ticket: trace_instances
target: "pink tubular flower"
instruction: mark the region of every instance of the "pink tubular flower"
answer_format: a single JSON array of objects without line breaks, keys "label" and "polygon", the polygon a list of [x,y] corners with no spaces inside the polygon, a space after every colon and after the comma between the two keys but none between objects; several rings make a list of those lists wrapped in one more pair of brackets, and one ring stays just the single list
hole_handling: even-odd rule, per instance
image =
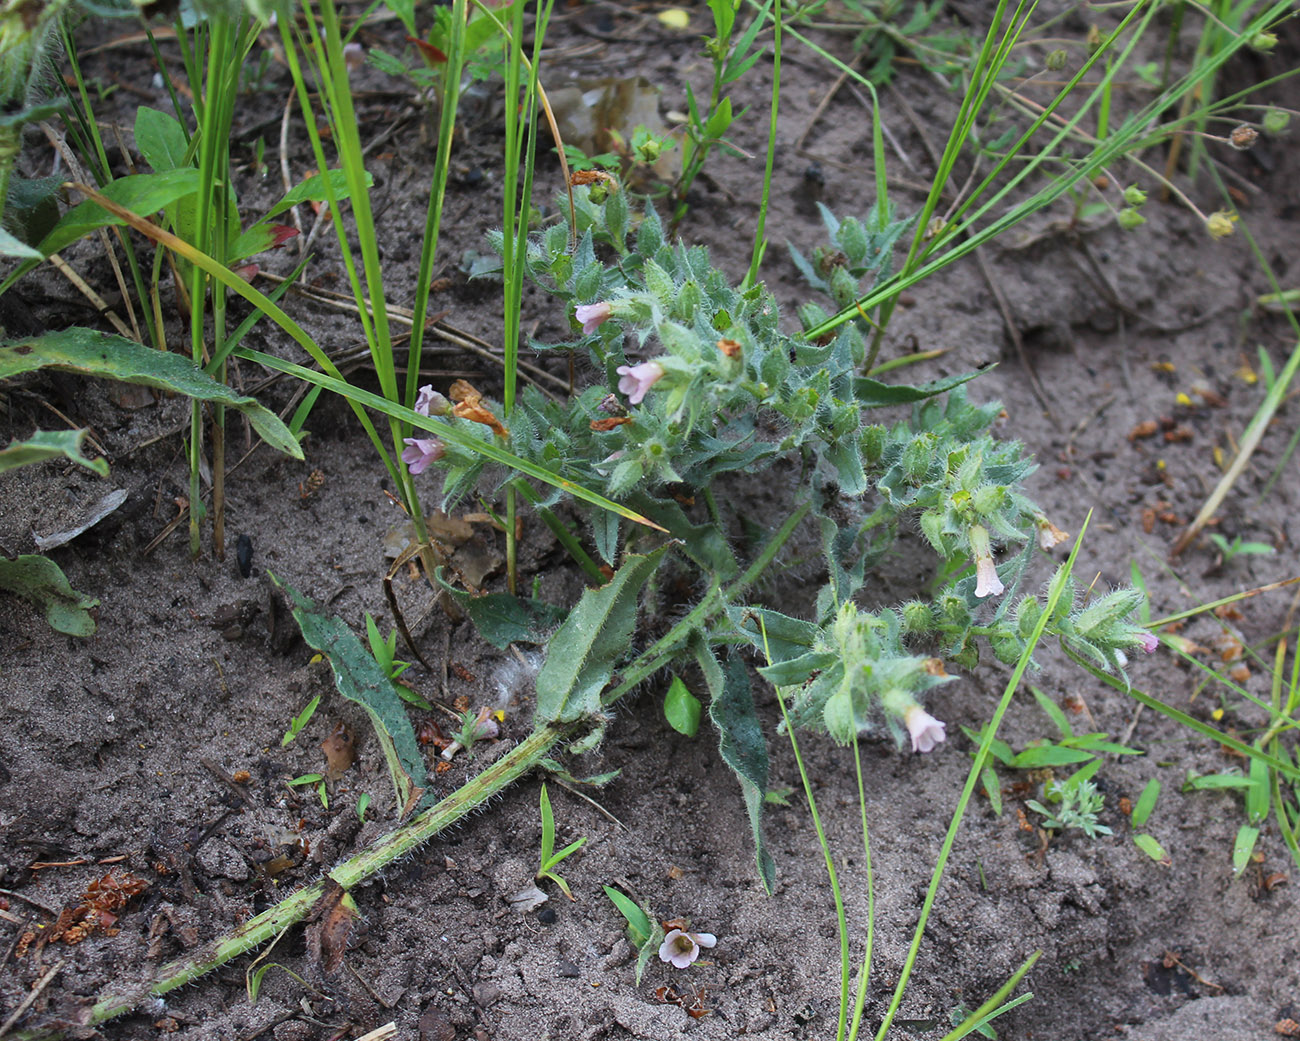
[{"label": "pink tubular flower", "polygon": [[620,366],[615,370],[620,377],[618,391],[629,396],[629,402],[633,405],[640,404],[652,386],[665,375],[665,370],[656,362],[651,361],[632,366]]},{"label": "pink tubular flower", "polygon": [[1004,586],[998,576],[995,564],[991,556],[978,557],[976,562],[977,574],[976,597],[983,598],[991,595],[995,596],[1000,595],[1004,592]]},{"label": "pink tubular flower", "polygon": [[929,753],[940,743],[946,740],[945,728],[946,724],[927,713],[917,705],[913,705],[905,712],[904,721],[911,737],[913,752]]},{"label": "pink tubular flower", "polygon": [[716,938],[713,934],[703,933],[693,934],[678,928],[668,932],[658,952],[661,960],[679,969],[686,969],[700,957],[700,947],[713,948],[716,944]]},{"label": "pink tubular flower", "polygon": [[998,576],[992,554],[989,533],[982,525],[977,524],[972,526],[969,532],[969,541],[972,554],[975,558],[977,577],[975,596],[980,598],[1003,593],[1004,587]]},{"label": "pink tubular flower", "polygon": [[432,385],[426,385],[420,388],[414,406],[414,411],[426,416],[447,414],[451,409],[451,405],[443,395],[433,389]]},{"label": "pink tubular flower", "polygon": [[1155,634],[1148,632],[1143,632],[1139,637],[1138,647],[1139,645],[1145,653],[1153,653],[1159,645],[1159,641]]},{"label": "pink tubular flower", "polygon": [[1045,551],[1071,538],[1069,534],[1055,526],[1046,516],[1040,515],[1035,518],[1038,546]]},{"label": "pink tubular flower", "polygon": [[419,475],[432,463],[441,458],[445,453],[445,447],[441,441],[435,437],[427,438],[405,438],[404,442],[408,447],[401,453],[401,458],[408,466],[409,471],[412,476]]},{"label": "pink tubular flower", "polygon": [[589,335],[595,332],[597,328],[611,317],[611,307],[609,301],[603,301],[593,304],[575,306],[575,317],[582,325],[582,330],[585,335]]}]

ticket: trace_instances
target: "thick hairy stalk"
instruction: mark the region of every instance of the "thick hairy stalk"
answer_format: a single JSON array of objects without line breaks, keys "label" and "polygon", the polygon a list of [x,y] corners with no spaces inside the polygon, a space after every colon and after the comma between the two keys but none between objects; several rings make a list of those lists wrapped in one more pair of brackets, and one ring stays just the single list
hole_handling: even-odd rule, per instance
[{"label": "thick hairy stalk", "polygon": [[[443,800],[355,856],[334,867],[323,877],[190,956],[163,965],[152,982],[134,990],[103,994],[78,1023],[62,1023],[15,1034],[20,1041],[46,1041],[75,1026],[95,1026],[135,1008],[148,999],[163,996],[271,940],[306,917],[326,893],[331,883],[348,891],[414,850],[465,816],[539,764],[556,745],[581,736],[588,723],[541,725],[530,737]],[[608,708],[673,658],[691,632],[708,627],[769,567],[811,508],[804,502],[788,516],[743,575],[725,590],[715,586],[694,609],[622,671],[622,681],[603,696],[600,703]]]},{"label": "thick hairy stalk", "polygon": [[[574,727],[545,726],[452,794],[362,852],[333,868],[323,877],[190,956],[163,965],[152,983],[134,991],[102,994],[78,1025],[94,1026],[130,1011],[151,997],[161,997],[270,940],[308,915],[332,882],[347,891],[406,855],[481,805],[539,763],[557,743],[574,734]],[[15,1036],[26,1041],[56,1037],[74,1024],[64,1023],[57,1026],[20,1033]]]}]

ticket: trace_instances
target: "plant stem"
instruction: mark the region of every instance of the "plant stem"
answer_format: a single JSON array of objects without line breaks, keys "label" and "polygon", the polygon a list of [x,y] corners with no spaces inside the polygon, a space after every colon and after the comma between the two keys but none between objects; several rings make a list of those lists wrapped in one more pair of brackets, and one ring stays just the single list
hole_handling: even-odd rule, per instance
[{"label": "plant stem", "polygon": [[[323,879],[305,887],[197,953],[164,965],[147,989],[104,994],[93,1005],[84,1024],[92,1027],[131,1010],[147,998],[165,995],[271,939],[309,914],[331,882],[348,891],[413,850],[487,801],[540,762],[556,744],[573,735],[575,727],[550,725],[543,727],[445,799],[377,842],[374,846],[331,869]],[[14,1035],[24,1041],[58,1037],[59,1030],[37,1030]]]}]

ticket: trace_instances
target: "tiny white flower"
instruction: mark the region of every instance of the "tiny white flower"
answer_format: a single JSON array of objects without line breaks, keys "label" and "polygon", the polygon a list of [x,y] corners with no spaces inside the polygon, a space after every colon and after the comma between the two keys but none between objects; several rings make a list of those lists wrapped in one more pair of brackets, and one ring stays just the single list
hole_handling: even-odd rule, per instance
[{"label": "tiny white flower", "polygon": [[700,947],[711,948],[716,945],[716,938],[713,934],[703,933],[691,933],[676,927],[667,934],[658,952],[660,959],[679,969],[686,969],[700,957]]},{"label": "tiny white flower", "polygon": [[940,743],[946,740],[945,728],[946,724],[932,716],[917,705],[913,705],[905,712],[904,721],[911,737],[913,751],[924,753],[930,752]]}]

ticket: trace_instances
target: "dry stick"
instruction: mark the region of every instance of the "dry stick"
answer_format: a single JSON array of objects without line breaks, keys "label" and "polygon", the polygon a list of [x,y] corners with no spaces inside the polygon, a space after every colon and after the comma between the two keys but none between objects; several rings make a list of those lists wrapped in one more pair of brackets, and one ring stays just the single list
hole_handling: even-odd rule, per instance
[{"label": "dry stick", "polygon": [[820,119],[831,102],[847,80],[855,66],[866,51],[862,51],[856,56],[834,82],[813,111],[804,129],[794,144],[794,149],[797,153],[802,151],[807,138]]},{"label": "dry stick", "polygon": [[[56,264],[64,275],[99,308],[125,337],[143,343],[130,295],[124,277],[105,228],[101,227],[97,231],[102,246],[113,271],[134,332],[127,330],[117,315],[107,309],[107,305],[96,295],[92,295],[85,283],[70,273],[71,269],[59,259]],[[67,147],[66,140],[46,122],[38,124],[52,147],[55,148],[77,180],[86,182],[85,174],[74,152]],[[119,132],[119,145],[129,164],[131,158],[121,141]],[[118,129],[115,123],[113,128],[117,133]]]},{"label": "dry stick", "polygon": [[31,991],[0,1026],[0,1037],[5,1036],[19,1019],[35,1001],[52,980],[55,975],[64,967],[68,959],[63,959],[49,969],[33,987]]},{"label": "dry stick", "polygon": [[1170,557],[1175,558],[1185,550],[1211,518],[1245,468],[1267,429],[1272,418],[1286,396],[1286,391],[1300,366],[1300,342],[1297,343],[1287,363],[1276,379],[1242,437],[1240,447],[1233,461],[1195,518],[1170,550]]}]

